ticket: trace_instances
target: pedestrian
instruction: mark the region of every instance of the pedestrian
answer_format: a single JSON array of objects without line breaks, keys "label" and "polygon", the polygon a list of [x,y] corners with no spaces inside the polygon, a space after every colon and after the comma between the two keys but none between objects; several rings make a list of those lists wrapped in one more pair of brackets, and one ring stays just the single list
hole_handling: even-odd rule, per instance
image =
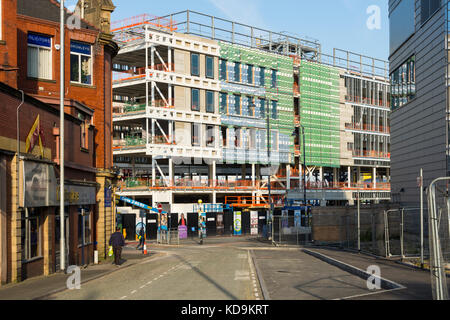
[{"label": "pedestrian", "polygon": [[141,227],[141,229],[139,231],[139,243],[136,249],[138,250],[142,250],[145,242],[145,232],[143,227]]},{"label": "pedestrian", "polygon": [[123,236],[121,232],[120,233],[120,228],[116,228],[116,233],[112,234],[109,242],[109,245],[113,247],[114,259],[114,263],[116,266],[120,266],[122,248],[125,244],[125,241]]}]

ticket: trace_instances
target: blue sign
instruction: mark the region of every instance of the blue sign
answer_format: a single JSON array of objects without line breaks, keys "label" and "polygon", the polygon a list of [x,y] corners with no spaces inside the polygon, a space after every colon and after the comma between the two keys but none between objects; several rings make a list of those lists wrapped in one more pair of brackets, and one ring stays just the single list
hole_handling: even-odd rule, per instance
[{"label": "blue sign", "polygon": [[34,34],[29,33],[28,36],[28,44],[38,45],[39,46],[51,48],[51,38],[50,36],[46,36]]},{"label": "blue sign", "polygon": [[70,46],[70,48],[71,52],[76,53],[84,54],[87,55],[91,55],[91,46],[92,45],[79,42],[71,41]]},{"label": "blue sign", "polygon": [[105,208],[109,208],[111,207],[112,199],[112,190],[108,188],[105,188],[104,191],[104,198]]},{"label": "blue sign", "polygon": [[[120,201],[126,202],[127,203],[138,207],[143,209],[157,213],[159,213],[160,212],[156,209],[132,199],[124,197],[120,197]],[[166,214],[168,213],[163,211],[162,214]]]}]

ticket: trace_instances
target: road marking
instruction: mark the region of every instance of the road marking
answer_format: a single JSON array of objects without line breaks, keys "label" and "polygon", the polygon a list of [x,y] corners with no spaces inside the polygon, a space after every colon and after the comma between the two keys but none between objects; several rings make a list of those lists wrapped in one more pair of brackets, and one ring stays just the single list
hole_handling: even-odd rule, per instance
[{"label": "road marking", "polygon": [[139,288],[142,289],[147,285],[144,285]]},{"label": "road marking", "polygon": [[123,300],[127,298],[127,296],[124,296],[119,299],[119,300]]},{"label": "road marking", "polygon": [[130,293],[133,294],[134,294],[138,291],[136,290],[134,290]]},{"label": "road marking", "polygon": [[234,280],[237,281],[249,281],[250,279],[250,273],[248,271],[242,270],[236,270],[235,272],[235,276]]},{"label": "road marking", "polygon": [[146,284],[149,285],[153,282],[151,281],[150,281]]}]

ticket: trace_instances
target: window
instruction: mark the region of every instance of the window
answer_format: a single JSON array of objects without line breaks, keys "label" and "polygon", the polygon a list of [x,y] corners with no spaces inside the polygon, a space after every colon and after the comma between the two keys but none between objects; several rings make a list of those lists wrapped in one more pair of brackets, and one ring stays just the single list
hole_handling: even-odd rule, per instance
[{"label": "window", "polygon": [[390,48],[390,54],[393,54],[415,31],[415,5],[416,1],[406,0],[402,0],[393,10],[390,14],[389,18]]},{"label": "window", "polygon": [[214,147],[215,145],[215,130],[214,126],[208,125],[206,127],[206,146],[209,147]]},{"label": "window", "polygon": [[241,113],[241,96],[237,95],[234,95],[235,99],[235,115],[240,115]]},{"label": "window", "polygon": [[260,112],[261,118],[265,118],[266,116],[265,112],[266,110],[266,104],[265,99],[259,99],[260,107]]},{"label": "window", "polygon": [[220,93],[221,98],[220,99],[220,113],[225,114],[227,114],[227,104],[228,94],[226,93]]},{"label": "window", "polygon": [[241,135],[242,129],[240,128],[236,128],[235,131],[235,146],[236,148],[240,148],[241,146]]},{"label": "window", "polygon": [[421,22],[422,24],[426,22],[435,12],[439,10],[441,4],[441,0],[421,0]]},{"label": "window", "polygon": [[235,63],[234,72],[234,81],[236,82],[240,82],[241,80],[240,67],[240,63],[238,62]]},{"label": "window", "polygon": [[209,78],[214,79],[214,58],[210,56],[206,56],[206,78]]},{"label": "window", "polygon": [[[91,220],[90,211],[89,207],[81,207],[78,211],[78,245],[83,245],[90,244],[92,240],[91,239]],[[84,238],[83,240],[83,236],[84,234]]]},{"label": "window", "polygon": [[76,83],[84,84],[88,85],[92,85],[92,46],[89,44],[79,42],[71,41],[70,48],[71,53],[70,56],[70,81]]},{"label": "window", "polygon": [[196,54],[192,53],[191,56],[191,75],[196,76],[200,76],[199,59],[199,54]]},{"label": "window", "polygon": [[206,112],[210,113],[214,113],[215,111],[215,104],[214,99],[215,101],[215,96],[213,91],[206,91]]},{"label": "window", "polygon": [[272,101],[272,119],[277,119],[277,101]]},{"label": "window", "polygon": [[37,209],[31,208],[26,208],[24,213],[22,213],[21,226],[21,236],[22,256],[22,260],[26,261],[35,258],[42,256],[41,243],[41,234],[40,215]]},{"label": "window", "polygon": [[254,80],[253,79],[253,67],[252,65],[248,65],[247,74],[247,80],[248,84],[253,84]]},{"label": "window", "polygon": [[278,151],[279,147],[278,142],[278,132],[276,131],[271,131],[271,150],[276,151]]},{"label": "window", "polygon": [[276,70],[272,70],[272,74],[271,85],[272,88],[276,88],[277,86],[277,72]]},{"label": "window", "polygon": [[200,90],[198,89],[191,89],[191,110],[196,111],[200,111]]},{"label": "window", "polygon": [[392,109],[394,110],[402,106],[410,101],[415,98],[416,91],[415,80],[415,56],[413,56],[406,61],[390,75],[391,87],[391,101]]},{"label": "window", "polygon": [[52,41],[50,36],[39,35],[35,34],[28,34],[28,40],[27,38],[28,48],[27,56],[28,66],[28,77],[52,80]]},{"label": "window", "polygon": [[89,147],[89,129],[90,121],[89,117],[83,114],[79,113],[78,116],[78,117],[82,122],[80,126],[81,126],[81,134],[80,139],[81,143],[80,144],[81,148],[86,149],[90,148]]},{"label": "window", "polygon": [[192,126],[192,145],[195,146],[199,146],[200,144],[200,124],[196,123],[193,123]]},{"label": "window", "polygon": [[266,68],[262,67],[260,69],[260,86],[263,87],[265,86],[265,69]]},{"label": "window", "polygon": [[220,63],[220,80],[225,81],[227,80],[227,61],[225,60],[221,60]]},{"label": "window", "polygon": [[254,117],[255,113],[255,106],[253,101],[253,97],[249,96],[247,98],[247,109],[248,111],[246,115],[252,117]]},{"label": "window", "polygon": [[257,149],[256,140],[256,129],[250,129],[249,133],[250,139],[250,149]]}]

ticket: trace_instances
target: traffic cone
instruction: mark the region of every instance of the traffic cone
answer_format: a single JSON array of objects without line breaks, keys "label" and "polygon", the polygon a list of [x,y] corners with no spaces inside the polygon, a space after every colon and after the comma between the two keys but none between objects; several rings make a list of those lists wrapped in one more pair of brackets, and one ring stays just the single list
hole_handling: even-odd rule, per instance
[{"label": "traffic cone", "polygon": [[148,254],[147,250],[147,246],[145,244],[144,247],[144,255],[147,255]]}]

